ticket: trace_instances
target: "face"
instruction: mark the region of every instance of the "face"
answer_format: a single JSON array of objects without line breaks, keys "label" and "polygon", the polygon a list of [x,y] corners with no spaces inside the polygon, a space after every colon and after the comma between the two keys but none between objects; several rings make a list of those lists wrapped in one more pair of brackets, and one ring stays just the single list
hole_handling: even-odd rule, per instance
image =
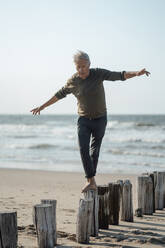
[{"label": "face", "polygon": [[78,72],[79,77],[83,79],[87,78],[89,74],[89,70],[90,64],[87,60],[81,59],[79,60],[75,63],[77,72]]}]

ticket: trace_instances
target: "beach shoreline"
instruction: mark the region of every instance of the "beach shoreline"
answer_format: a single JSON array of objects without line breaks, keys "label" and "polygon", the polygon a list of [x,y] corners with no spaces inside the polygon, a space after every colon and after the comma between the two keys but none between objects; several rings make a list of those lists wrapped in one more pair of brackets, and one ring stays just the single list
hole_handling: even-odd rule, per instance
[{"label": "beach shoreline", "polygon": [[[32,226],[32,209],[34,205],[40,203],[41,199],[57,199],[57,209],[56,213],[57,219],[58,243],[58,247],[105,247],[111,244],[115,247],[163,247],[162,238],[165,233],[165,226],[164,222],[165,218],[165,210],[157,211],[153,216],[143,216],[143,218],[139,218],[135,217],[134,223],[123,222],[119,221],[119,226],[109,226],[109,230],[100,230],[99,237],[96,238],[92,237],[89,245],[83,245],[75,242],[76,224],[76,220],[80,196],[81,198],[81,189],[84,185],[85,181],[85,177],[84,173],[74,172],[67,172],[34,170],[14,169],[8,169],[0,168],[0,207],[0,211],[17,211],[18,229],[18,242],[19,246],[28,247],[37,247],[37,240],[34,228]],[[136,182],[138,175],[118,174],[98,174],[96,177],[96,181],[99,186],[110,182],[114,182],[119,179],[123,180],[128,179],[130,180],[133,186],[133,205],[135,210],[137,206],[136,193],[137,189]]]}]

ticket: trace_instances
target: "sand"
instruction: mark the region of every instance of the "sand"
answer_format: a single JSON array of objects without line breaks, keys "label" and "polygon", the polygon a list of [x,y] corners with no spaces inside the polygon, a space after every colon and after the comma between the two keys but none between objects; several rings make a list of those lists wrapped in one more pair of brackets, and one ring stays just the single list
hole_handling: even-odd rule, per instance
[{"label": "sand", "polygon": [[[165,210],[159,211],[150,216],[144,215],[142,218],[134,217],[134,223],[124,222],[120,221],[118,226],[109,226],[109,230],[99,230],[99,237],[91,237],[89,245],[78,244],[75,239],[76,227],[76,221],[79,202],[81,195],[81,189],[86,181],[83,173],[78,173],[43,171],[28,170],[8,169],[0,169],[0,211],[17,211],[18,221],[18,243],[19,247],[37,247],[37,238],[32,219],[32,210],[34,205],[40,203],[41,199],[57,199],[57,213],[58,247],[110,247],[165,247]],[[98,174],[96,177],[97,184],[106,184],[117,180],[118,179],[130,179],[133,185],[133,192],[134,210],[137,206],[136,193],[137,188],[136,183],[137,175],[126,175],[122,174],[118,175],[106,174]]]}]

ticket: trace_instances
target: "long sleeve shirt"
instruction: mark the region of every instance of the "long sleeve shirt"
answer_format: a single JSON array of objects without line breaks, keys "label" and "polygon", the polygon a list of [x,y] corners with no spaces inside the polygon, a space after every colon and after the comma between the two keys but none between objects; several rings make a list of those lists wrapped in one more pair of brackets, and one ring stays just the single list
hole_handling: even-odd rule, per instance
[{"label": "long sleeve shirt", "polygon": [[71,78],[68,79],[66,84],[60,90],[55,93],[55,96],[59,99],[61,99],[72,93],[77,99],[78,111],[79,116],[84,116],[88,118],[97,118],[102,116],[106,114],[107,112],[106,104],[104,87],[103,82],[105,80],[113,81],[118,80],[125,81],[124,74],[125,71],[120,72],[116,72],[104,69],[98,68],[92,68],[90,69],[89,70],[89,74],[87,78],[85,79],[80,78],[77,73],[73,74]]}]

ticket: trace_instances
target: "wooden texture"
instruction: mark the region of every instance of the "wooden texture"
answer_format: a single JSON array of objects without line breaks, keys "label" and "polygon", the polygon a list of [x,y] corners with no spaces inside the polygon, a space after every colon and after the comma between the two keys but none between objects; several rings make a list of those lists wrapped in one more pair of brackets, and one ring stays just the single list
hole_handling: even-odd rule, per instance
[{"label": "wooden texture", "polygon": [[99,206],[98,219],[99,217],[99,229],[108,229],[109,223],[109,213],[108,196],[108,186],[106,185],[99,185],[97,186],[98,190]]},{"label": "wooden texture", "polygon": [[88,244],[90,239],[91,232],[91,228],[93,216],[93,201],[92,197],[87,197],[89,198],[83,196],[79,201],[79,207],[77,216],[76,231],[76,239],[78,243],[81,243]]},{"label": "wooden texture", "polygon": [[153,182],[151,177],[143,175],[138,177],[138,208],[141,208],[142,210],[142,214],[151,215],[153,214]]},{"label": "wooden texture", "polygon": [[123,181],[125,182],[118,181],[119,184],[120,182],[120,219],[123,221],[133,222],[133,207],[132,190],[132,185],[130,181],[128,180]]},{"label": "wooden texture", "polygon": [[55,234],[54,227],[54,217],[53,208],[52,204],[38,204],[33,207],[33,221],[35,224],[37,234],[38,246],[40,248],[53,248],[54,246],[54,232]]},{"label": "wooden texture", "polygon": [[17,224],[17,212],[0,212],[0,248],[16,248],[17,246],[18,237]]},{"label": "wooden texture", "polygon": [[51,204],[53,208],[53,215],[54,229],[54,245],[58,244],[57,243],[57,229],[56,218],[56,214],[57,200],[53,199],[55,200],[47,199],[42,199],[41,202],[41,204]]},{"label": "wooden texture", "polygon": [[155,186],[154,179],[154,173],[150,173],[149,175],[151,178],[153,185],[153,214],[155,211],[155,189],[154,184]]},{"label": "wooden texture", "polygon": [[95,237],[98,236],[99,225],[98,220],[99,203],[98,195],[98,191],[93,190],[89,190],[86,192],[84,192],[84,197],[85,199],[89,199],[92,198],[93,200],[93,212],[92,216],[91,231],[91,236]]},{"label": "wooden texture", "polygon": [[154,180],[155,196],[155,209],[158,210],[162,210],[164,207],[164,172],[160,172],[154,171]]},{"label": "wooden texture", "polygon": [[119,218],[120,202],[120,184],[118,183],[109,183],[108,186],[108,197],[109,213],[109,224],[112,225],[118,225],[119,223]]},{"label": "wooden texture", "polygon": [[120,199],[120,205],[119,214],[119,218],[121,221],[122,209],[122,203],[123,195],[122,197],[123,191],[123,180],[117,180],[117,183],[121,186],[119,187]]},{"label": "wooden texture", "polygon": [[163,206],[165,209],[165,172],[163,172]]}]

